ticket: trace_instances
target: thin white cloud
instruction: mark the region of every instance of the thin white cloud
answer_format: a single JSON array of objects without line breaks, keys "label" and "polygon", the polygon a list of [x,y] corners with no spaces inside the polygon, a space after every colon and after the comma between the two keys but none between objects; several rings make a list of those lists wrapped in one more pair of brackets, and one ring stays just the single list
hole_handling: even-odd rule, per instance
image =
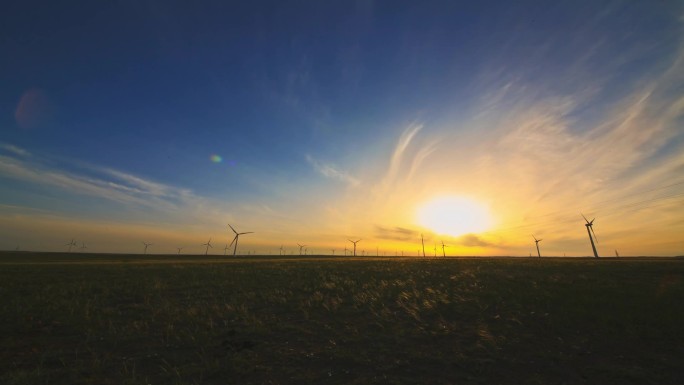
[{"label": "thin white cloud", "polygon": [[[43,187],[43,195],[51,195],[50,191],[55,187],[69,194],[73,197],[82,196],[95,197],[120,204],[127,208],[143,207],[153,210],[163,216],[176,215],[185,220],[198,217],[207,218],[224,218],[228,216],[223,202],[215,202],[197,195],[190,190],[160,183],[120,171],[88,164],[78,163],[74,170],[68,170],[55,166],[53,162],[35,157],[25,159],[18,156],[8,156],[0,155],[0,176],[31,183]],[[87,172],[73,171],[79,169]]]},{"label": "thin white cloud", "polygon": [[345,183],[351,186],[357,186],[361,183],[358,179],[345,172],[338,169],[333,165],[320,162],[309,155],[306,155],[306,159],[309,164],[318,172],[322,175],[328,178],[337,180]]},{"label": "thin white cloud", "polygon": [[423,124],[415,124],[410,126],[402,133],[391,157],[389,167],[385,179],[386,181],[390,181],[395,178],[401,167],[404,155],[412,140],[419,131],[423,128]]},{"label": "thin white cloud", "polygon": [[18,156],[27,157],[31,155],[29,152],[24,149],[14,145],[5,143],[0,143],[0,149]]}]

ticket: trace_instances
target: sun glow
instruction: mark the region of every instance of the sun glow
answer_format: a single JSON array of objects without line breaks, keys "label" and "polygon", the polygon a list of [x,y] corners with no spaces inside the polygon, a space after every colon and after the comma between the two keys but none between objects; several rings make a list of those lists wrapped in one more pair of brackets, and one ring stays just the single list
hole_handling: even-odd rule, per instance
[{"label": "sun glow", "polygon": [[433,199],[417,209],[417,222],[421,225],[439,234],[444,234],[454,236],[485,231],[492,225],[492,220],[487,207],[475,201],[468,198],[456,196],[447,196]]}]

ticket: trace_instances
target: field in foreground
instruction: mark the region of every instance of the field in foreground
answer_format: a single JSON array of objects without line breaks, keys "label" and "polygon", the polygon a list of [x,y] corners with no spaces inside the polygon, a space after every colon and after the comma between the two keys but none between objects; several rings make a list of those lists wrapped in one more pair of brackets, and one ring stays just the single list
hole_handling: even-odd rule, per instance
[{"label": "field in foreground", "polygon": [[684,260],[502,259],[311,259],[201,260],[190,258],[169,261],[154,256],[147,259],[9,254],[0,256],[0,384],[254,384],[351,383],[436,384],[445,383],[500,384],[574,384],[579,383],[684,384]]}]

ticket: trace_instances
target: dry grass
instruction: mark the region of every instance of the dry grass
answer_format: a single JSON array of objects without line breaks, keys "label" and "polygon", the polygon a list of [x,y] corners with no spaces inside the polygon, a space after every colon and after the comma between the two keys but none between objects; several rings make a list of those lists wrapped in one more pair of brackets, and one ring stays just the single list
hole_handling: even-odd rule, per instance
[{"label": "dry grass", "polygon": [[0,384],[169,384],[430,383],[622,383],[644,384],[683,383],[684,341],[684,260],[546,260],[518,259],[380,260],[319,258],[298,260],[274,258],[215,260],[154,256],[139,260],[125,256],[5,255],[0,260],[0,347]]}]

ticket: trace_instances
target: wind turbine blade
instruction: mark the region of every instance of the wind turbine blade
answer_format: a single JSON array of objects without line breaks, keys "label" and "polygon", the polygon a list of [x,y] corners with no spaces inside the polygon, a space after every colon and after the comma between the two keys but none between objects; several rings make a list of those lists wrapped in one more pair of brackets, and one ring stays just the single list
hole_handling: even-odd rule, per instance
[{"label": "wind turbine blade", "polygon": [[237,239],[238,237],[238,235],[236,235],[231,242],[229,246],[232,246]]},{"label": "wind turbine blade", "polygon": [[241,232],[243,233],[239,233],[239,235],[248,234],[255,233],[253,232]]},{"label": "wind turbine blade", "polygon": [[235,234],[238,234],[236,230],[229,224],[228,225]]},{"label": "wind turbine blade", "polygon": [[581,213],[582,217],[584,218],[587,223],[590,223],[586,217]]},{"label": "wind turbine blade", "polygon": [[[592,233],[596,242],[597,244],[598,242],[598,240],[595,233],[593,229],[593,226],[589,226]],[[593,220],[592,221],[593,223]]]}]

